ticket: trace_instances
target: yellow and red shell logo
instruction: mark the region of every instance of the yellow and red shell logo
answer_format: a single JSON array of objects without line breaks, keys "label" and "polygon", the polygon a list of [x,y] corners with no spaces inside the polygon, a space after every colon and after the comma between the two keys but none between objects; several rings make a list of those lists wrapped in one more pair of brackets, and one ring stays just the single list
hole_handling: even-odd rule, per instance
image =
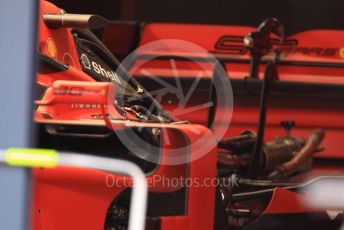
[{"label": "yellow and red shell logo", "polygon": [[339,52],[340,58],[344,59],[344,47],[340,49],[339,48]]},{"label": "yellow and red shell logo", "polygon": [[53,39],[52,38],[48,38],[47,42],[46,43],[46,51],[49,56],[56,59],[57,57],[57,50],[56,45]]}]

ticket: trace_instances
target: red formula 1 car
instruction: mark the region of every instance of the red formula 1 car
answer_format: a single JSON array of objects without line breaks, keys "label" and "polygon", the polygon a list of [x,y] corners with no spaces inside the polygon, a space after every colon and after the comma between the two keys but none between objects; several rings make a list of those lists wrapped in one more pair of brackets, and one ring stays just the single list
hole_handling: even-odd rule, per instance
[{"label": "red formula 1 car", "polygon": [[[40,25],[38,58],[40,63],[37,78],[37,84],[40,90],[35,113],[35,121],[40,124],[39,146],[61,150],[79,152],[128,160],[137,163],[146,174],[149,185],[149,196],[146,227],[151,229],[202,228],[212,229],[214,221],[215,186],[185,188],[183,183],[169,183],[175,177],[182,181],[190,177],[202,180],[216,178],[216,140],[208,129],[199,125],[191,125],[186,122],[175,122],[165,114],[158,103],[146,92],[144,88],[119,67],[118,61],[98,39],[88,29],[103,23],[103,19],[90,15],[69,15],[49,2],[40,1],[39,25]],[[41,168],[34,171],[35,187],[35,196],[33,208],[33,229],[126,229],[128,225],[128,212],[130,201],[130,178],[87,169],[61,167],[53,170]],[[201,203],[195,201],[203,199],[204,196],[209,198]],[[196,153],[202,152],[202,158]]]},{"label": "red formula 1 car", "polygon": [[[329,111],[315,110],[319,102],[308,102],[307,97],[314,96],[324,100],[336,96],[341,87],[327,84],[314,84],[318,79],[327,73],[333,76],[323,81],[340,82],[341,64],[329,62],[319,64],[313,60],[303,61],[283,58],[263,59],[280,40],[270,33],[276,28],[283,38],[283,30],[276,20],[268,20],[259,29],[218,26],[200,26],[153,24],[144,26],[138,50],[120,63],[115,57],[120,46],[116,42],[118,29],[124,33],[127,25],[111,23],[104,31],[103,40],[106,46],[89,30],[104,26],[109,21],[94,15],[68,14],[49,2],[40,1],[38,58],[40,63],[37,78],[39,98],[36,102],[35,120],[39,125],[39,147],[99,155],[135,162],[146,173],[149,187],[146,229],[229,229],[241,228],[254,229],[303,227],[311,229],[329,227],[336,229],[343,223],[340,215],[331,220],[325,209],[306,206],[302,190],[322,180],[306,183],[308,179],[331,173],[340,174],[341,168],[328,160],[316,160],[312,170],[311,165],[314,153],[319,152],[324,133],[323,129],[316,129],[308,140],[296,137],[288,132],[297,123],[296,134],[302,136],[308,135],[314,127],[325,127],[327,137],[324,143],[326,151],[321,157],[337,156],[330,153],[332,144],[337,143],[333,138],[340,136],[340,120],[334,122],[334,117],[341,115],[340,105],[326,105]],[[35,191],[33,210],[33,230],[71,229],[127,229],[131,182],[129,178],[90,169],[60,167],[56,169],[39,168],[34,171]],[[282,48],[276,48],[278,54],[287,47],[293,57],[303,58],[299,53],[333,54],[331,49],[297,51],[304,40],[300,38],[282,39]],[[277,71],[281,80],[288,79],[300,73],[313,76],[307,83],[302,82],[276,81]],[[282,120],[288,135],[263,144],[264,134],[269,139],[280,132],[277,126]],[[296,106],[299,112],[281,106],[281,102],[291,106],[290,90],[300,97]],[[267,97],[273,105],[266,120]],[[242,79],[246,75],[250,75],[248,58],[251,58],[251,79]],[[266,64],[265,75],[259,71],[259,64]],[[236,103],[232,114],[232,100],[225,99],[233,95]],[[261,98],[260,114],[256,108],[257,98]],[[181,43],[171,38],[192,42],[196,45]],[[227,74],[235,76],[230,87]],[[161,39],[171,39],[151,45],[149,43]],[[325,115],[333,118],[315,122]],[[207,38],[197,35],[207,30]],[[249,32],[253,32],[246,37],[246,43],[242,45],[242,40]],[[254,130],[259,122],[257,133],[245,130]],[[174,99],[183,100],[182,107]],[[227,130],[231,115],[233,121]],[[186,89],[195,89],[190,94]],[[265,76],[263,82],[257,78]]]}]

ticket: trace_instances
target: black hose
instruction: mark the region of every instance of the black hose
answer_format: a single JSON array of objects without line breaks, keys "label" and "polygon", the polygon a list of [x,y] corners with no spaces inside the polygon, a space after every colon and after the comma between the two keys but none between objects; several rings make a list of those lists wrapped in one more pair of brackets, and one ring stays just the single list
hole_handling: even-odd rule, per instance
[{"label": "black hose", "polygon": [[257,187],[277,187],[294,186],[298,184],[299,183],[294,183],[280,182],[276,182],[269,180],[259,180],[243,179],[239,179],[239,184],[248,186]]}]

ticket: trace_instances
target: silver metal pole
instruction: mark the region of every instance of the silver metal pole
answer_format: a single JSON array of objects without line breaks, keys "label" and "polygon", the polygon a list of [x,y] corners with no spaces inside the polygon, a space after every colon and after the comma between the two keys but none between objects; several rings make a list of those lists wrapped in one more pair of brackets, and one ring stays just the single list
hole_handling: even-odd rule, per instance
[{"label": "silver metal pole", "polygon": [[[115,173],[123,174],[132,177],[133,181],[133,185],[131,197],[129,221],[129,230],[143,230],[145,226],[146,213],[147,197],[148,192],[145,174],[142,171],[139,167],[132,163],[127,161],[101,157],[70,153],[59,153],[48,150],[48,154],[44,154],[44,150],[38,150],[36,155],[35,150],[17,149],[13,151],[0,151],[0,163],[6,163],[11,165],[40,166],[50,165],[48,166],[60,165],[76,167],[83,167]],[[0,215],[0,222],[2,221],[2,217]],[[7,191],[11,193],[11,190]]]},{"label": "silver metal pole", "polygon": [[131,197],[130,207],[129,226],[129,230],[144,230],[145,225],[147,196],[148,192],[145,174],[142,171],[139,167],[132,163],[127,161],[120,160],[101,157],[91,156],[87,156],[79,154],[63,153],[59,153],[59,164],[77,167],[85,167],[117,173],[125,174],[131,176],[133,179],[133,185]]}]

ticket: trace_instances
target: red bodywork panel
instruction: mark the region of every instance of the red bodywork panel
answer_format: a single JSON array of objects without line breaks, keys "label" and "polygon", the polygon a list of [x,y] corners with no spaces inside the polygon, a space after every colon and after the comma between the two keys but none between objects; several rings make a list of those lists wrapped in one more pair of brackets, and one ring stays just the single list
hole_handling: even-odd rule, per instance
[{"label": "red bodywork panel", "polygon": [[[145,62],[145,56],[155,55],[184,57],[185,60],[177,60],[175,65],[179,76],[182,80],[186,79],[195,78],[201,71],[204,78],[212,77],[211,55],[222,62],[232,83],[234,95],[234,108],[231,123],[226,136],[237,136],[244,130],[256,130],[259,105],[259,91],[256,90],[254,96],[249,91],[239,92],[234,82],[244,82],[245,77],[249,75],[249,52],[244,48],[242,39],[247,33],[257,30],[252,27],[175,24],[153,23],[145,26],[142,32],[140,46],[164,39],[176,39],[188,41],[200,46],[206,50],[201,54],[180,52],[170,49],[167,41],[166,48],[155,51],[144,50],[144,52],[139,52],[137,59],[132,68],[133,75],[142,82],[148,77],[143,71],[147,71],[151,74],[166,80],[173,80],[174,73],[169,58],[152,60]],[[311,97],[297,94],[286,96],[282,93],[277,93],[271,101],[267,115],[266,140],[270,140],[278,136],[284,136],[284,132],[280,125],[281,120],[295,120],[296,126],[292,131],[295,136],[307,137],[315,127],[325,128],[326,136],[324,143],[325,151],[317,155],[318,157],[333,158],[344,158],[344,146],[340,143],[344,136],[344,122],[342,118],[344,114],[344,106],[340,93],[331,97],[324,97],[314,92]],[[288,37],[284,43],[281,64],[278,69],[281,82],[307,84],[321,84],[344,85],[344,68],[339,66],[344,64],[344,47],[342,42],[344,38],[344,31],[316,30],[301,33]],[[181,118],[195,123],[206,124],[207,110],[180,115]],[[210,88],[197,88],[194,94],[196,99],[189,101],[189,106],[201,105],[206,99]],[[209,69],[200,71],[196,61],[186,60],[195,56],[202,59],[202,64],[209,58]],[[176,108],[176,103],[168,104],[166,99],[161,101],[165,110],[172,111]],[[297,62],[298,65],[288,65],[288,62]],[[260,68],[260,78],[264,72],[264,68]],[[310,66],[314,63],[324,66]],[[326,64],[332,64],[332,67],[327,67]],[[303,91],[307,92],[307,85]]]},{"label": "red bodywork panel", "polygon": [[[111,175],[117,177],[117,181],[123,180],[123,187],[108,187],[106,183],[109,174],[102,172],[89,169],[77,168],[58,167],[57,169],[38,169],[34,170],[35,185],[34,189],[35,193],[34,205],[33,209],[34,215],[34,229],[50,229],[48,230],[84,228],[85,229],[103,229],[106,213],[111,203],[126,187],[132,179],[121,176]],[[161,229],[213,229],[215,187],[211,186],[192,186],[188,190],[187,208],[188,212],[186,216],[170,217],[161,217]],[[216,155],[217,151],[215,147],[207,155],[198,160],[193,161],[189,166],[181,165],[174,166],[162,165],[151,175],[146,179],[152,181],[155,177],[174,178],[178,178],[187,176],[191,178],[198,178],[200,182],[210,178],[215,178],[216,174]],[[196,142],[200,136],[208,136],[209,144],[215,145],[215,140],[210,132],[204,127],[195,125],[193,131],[186,125],[175,126],[173,125],[160,125],[160,127],[165,127],[173,139],[171,149],[176,144]],[[167,192],[176,191],[177,187],[170,187],[165,184],[154,183],[154,186],[149,187],[149,191],[158,192]],[[162,163],[167,163],[163,158],[169,156],[169,149],[162,149]],[[195,150],[191,148],[188,154],[192,154]],[[195,129],[200,132],[197,136],[194,132]],[[159,125],[155,126],[149,125],[153,127],[159,127]],[[206,201],[203,197],[207,197]]]}]

